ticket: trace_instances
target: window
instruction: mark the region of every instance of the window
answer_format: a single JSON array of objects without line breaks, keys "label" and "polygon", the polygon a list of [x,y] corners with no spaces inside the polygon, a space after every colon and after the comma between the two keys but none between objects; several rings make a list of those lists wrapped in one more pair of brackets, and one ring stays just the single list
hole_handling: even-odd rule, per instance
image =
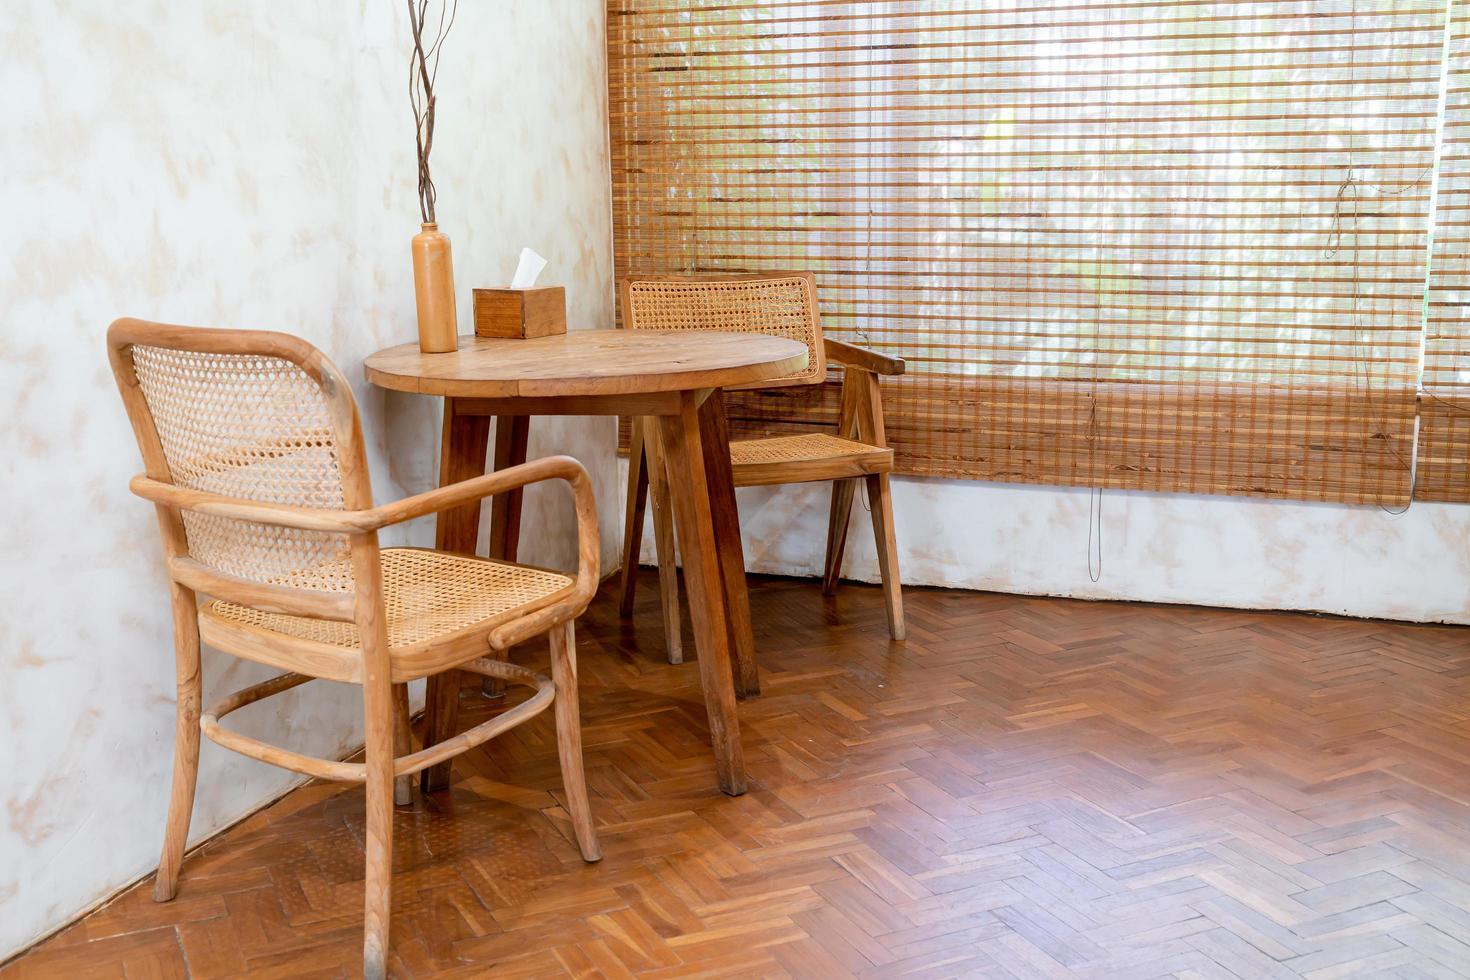
[{"label": "window", "polygon": [[[1444,75],[1466,47],[1464,20],[1449,28],[1446,2],[1267,0],[966,3],[934,0],[684,3],[671,0],[611,0],[609,15],[616,255],[619,274],[807,269],[817,274],[825,330],[908,359],[911,373],[886,387],[889,436],[905,473],[990,480],[1400,504],[1413,492],[1420,372],[1426,389],[1420,497],[1470,493],[1470,363],[1461,326],[1470,222],[1470,83]],[[831,393],[789,390],[731,397],[732,423],[748,431],[781,431],[833,421]],[[1439,206],[1426,331],[1426,273],[1435,200]]]}]

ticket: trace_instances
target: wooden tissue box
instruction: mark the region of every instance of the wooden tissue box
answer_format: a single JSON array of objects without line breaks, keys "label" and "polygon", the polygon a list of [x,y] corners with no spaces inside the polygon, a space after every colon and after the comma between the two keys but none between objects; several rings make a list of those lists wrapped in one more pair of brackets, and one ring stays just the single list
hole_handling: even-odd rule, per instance
[{"label": "wooden tissue box", "polygon": [[523,288],[477,288],[473,290],[474,325],[476,335],[481,337],[509,339],[530,339],[567,333],[565,291],[563,286]]}]

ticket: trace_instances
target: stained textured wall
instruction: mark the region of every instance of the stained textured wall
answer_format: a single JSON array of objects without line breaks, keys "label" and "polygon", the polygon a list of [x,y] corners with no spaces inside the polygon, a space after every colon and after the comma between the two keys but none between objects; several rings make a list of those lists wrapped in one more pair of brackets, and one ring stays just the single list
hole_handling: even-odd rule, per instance
[{"label": "stained textured wall", "polygon": [[[176,322],[281,329],[310,338],[355,379],[366,353],[415,336],[408,242],[417,229],[412,131],[406,91],[406,16],[397,3],[118,4],[14,4],[0,26],[0,259],[6,416],[0,435],[1,554],[0,681],[0,958],[153,866],[161,838],[171,756],[173,667],[164,581],[152,511],[125,491],[140,462],[107,367],[102,336],[111,319],[124,314]],[[508,280],[521,245],[532,245],[552,261],[542,281],[567,284],[571,318],[581,326],[609,326],[612,304],[602,0],[538,0],[534,3],[462,3],[441,67],[436,161],[441,225],[454,241],[463,329],[469,329],[468,288]],[[379,500],[427,488],[436,476],[439,407],[426,399],[385,395],[358,383]],[[235,715],[241,728],[303,750],[333,756],[360,742],[357,690],[328,684],[299,690]],[[205,743],[194,827],[195,839],[247,812],[294,778]],[[533,426],[532,452],[570,451],[595,471],[607,540],[617,541],[611,421],[568,419]],[[531,561],[566,562],[576,553],[561,488],[528,497],[526,552]],[[206,700],[258,679],[268,671],[206,651]]]}]

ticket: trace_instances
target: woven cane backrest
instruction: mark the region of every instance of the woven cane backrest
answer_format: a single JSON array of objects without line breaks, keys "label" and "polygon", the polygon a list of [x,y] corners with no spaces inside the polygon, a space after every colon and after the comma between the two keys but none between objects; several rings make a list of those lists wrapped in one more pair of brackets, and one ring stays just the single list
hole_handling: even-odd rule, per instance
[{"label": "woven cane backrest", "polygon": [[749,386],[763,388],[819,383],[825,379],[826,369],[812,277],[805,274],[771,274],[755,276],[721,277],[633,277],[623,283],[623,324],[628,329],[679,331],[684,330],[710,330],[741,333],[755,333],[795,340],[809,348],[808,364],[804,369],[778,379]]},{"label": "woven cane backrest", "polygon": [[[331,407],[320,383],[300,365],[284,357],[255,353],[227,353],[138,344],[130,346],[131,363],[173,482],[182,487],[250,501],[330,509],[344,509],[342,460]],[[354,587],[347,536],[229,519],[186,510],[181,513],[190,557],[220,572],[259,582],[330,592],[350,592]]]}]

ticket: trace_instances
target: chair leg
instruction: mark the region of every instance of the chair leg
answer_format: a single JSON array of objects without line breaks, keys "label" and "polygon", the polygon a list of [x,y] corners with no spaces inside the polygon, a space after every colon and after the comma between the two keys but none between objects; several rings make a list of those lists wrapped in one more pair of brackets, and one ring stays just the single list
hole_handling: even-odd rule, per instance
[{"label": "chair leg", "polygon": [[885,473],[866,476],[872,519],[890,633],[894,640],[904,640],[906,636],[889,476]]},{"label": "chair leg", "polygon": [[162,851],[153,891],[154,901],[170,901],[177,893],[177,882],[186,845],[196,789],[201,735],[200,724],[201,698],[200,649],[197,618],[197,608],[193,592],[174,583],[172,591],[176,655],[176,734],[171,793]]},{"label": "chair leg", "polygon": [[653,516],[660,587],[661,608],[664,624],[667,660],[671,664],[682,664],[682,625],[679,604],[679,591],[675,533],[667,473],[657,429],[649,425],[645,434],[645,447],[647,479]]},{"label": "chair leg", "polygon": [[[403,756],[412,754],[411,713],[407,684],[395,684],[393,688],[394,702],[394,756]],[[394,805],[405,806],[412,803],[412,786],[415,776],[407,775],[394,779]]]},{"label": "chair leg", "polygon": [[366,793],[364,948],[364,975],[370,980],[386,977],[390,922],[394,803],[394,696],[387,678],[369,676],[364,684],[364,711],[366,735]]},{"label": "chair leg", "polygon": [[841,572],[847,537],[849,521],[857,479],[833,480],[823,581],[823,593],[830,596],[836,593]]},{"label": "chair leg", "polygon": [[[495,701],[503,699],[506,695],[506,684],[502,679],[486,676],[481,679],[481,694],[485,699]],[[488,658],[505,662],[509,662],[509,651],[490,648],[486,654]]]},{"label": "chair leg", "polygon": [[590,808],[583,766],[575,646],[574,623],[569,621],[550,630],[551,662],[555,692],[554,703],[558,750],[568,809],[579,848],[584,860],[594,863],[602,857]]},{"label": "chair leg", "polygon": [[645,436],[648,426],[644,419],[636,417],[631,420],[632,431],[628,461],[628,485],[624,528],[620,615],[624,618],[632,616],[646,502],[649,488],[649,475],[645,455]]}]

